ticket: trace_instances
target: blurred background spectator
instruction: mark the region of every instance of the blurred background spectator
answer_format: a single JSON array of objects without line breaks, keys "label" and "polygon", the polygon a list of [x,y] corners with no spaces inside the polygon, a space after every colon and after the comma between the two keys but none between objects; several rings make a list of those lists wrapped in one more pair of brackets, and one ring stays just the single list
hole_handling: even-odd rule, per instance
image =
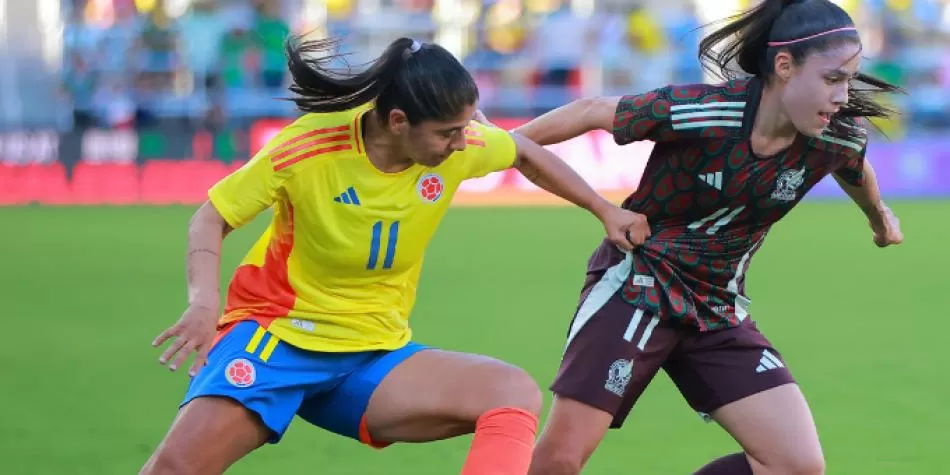
[{"label": "blurred background spectator", "polygon": [[[405,35],[445,45],[471,68],[482,89],[482,107],[490,114],[517,117],[534,116],[582,95],[635,93],[673,82],[708,81],[695,58],[702,25],[748,7],[752,0],[37,0],[0,2],[0,129],[55,128],[62,131],[101,128],[145,127],[157,123],[179,122],[206,127],[244,126],[259,118],[294,116],[293,104],[275,99],[287,96],[283,41],[288,34],[334,35],[344,38],[350,65],[366,62],[394,38]],[[890,136],[944,133],[950,125],[950,0],[840,0],[860,25],[865,38],[866,70],[904,86],[911,94],[892,101],[901,117],[878,125]]]}]

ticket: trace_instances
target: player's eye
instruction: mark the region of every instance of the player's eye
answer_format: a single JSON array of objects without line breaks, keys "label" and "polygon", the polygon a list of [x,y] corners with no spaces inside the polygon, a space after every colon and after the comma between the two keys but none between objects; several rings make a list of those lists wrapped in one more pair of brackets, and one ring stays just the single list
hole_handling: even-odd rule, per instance
[{"label": "player's eye", "polygon": [[832,75],[830,76],[826,76],[826,82],[830,85],[834,85],[842,83],[851,79],[847,76],[843,75]]}]

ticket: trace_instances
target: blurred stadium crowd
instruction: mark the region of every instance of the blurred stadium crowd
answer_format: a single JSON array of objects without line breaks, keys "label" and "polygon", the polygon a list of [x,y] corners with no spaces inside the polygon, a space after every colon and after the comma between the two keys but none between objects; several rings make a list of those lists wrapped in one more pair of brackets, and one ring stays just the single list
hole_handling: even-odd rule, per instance
[{"label": "blurred stadium crowd", "polygon": [[[0,72],[0,128],[54,127],[60,130],[137,126],[178,119],[202,126],[245,124],[257,118],[293,116],[292,103],[273,99],[287,96],[283,41],[288,33],[342,36],[352,65],[369,60],[391,40],[402,35],[441,43],[460,57],[476,76],[482,92],[482,107],[492,114],[515,118],[536,115],[582,94],[611,94],[640,91],[672,82],[709,81],[695,59],[703,24],[726,16],[756,0],[41,0],[35,2],[0,0],[0,56],[9,67]],[[857,20],[866,39],[865,70],[904,86],[911,94],[894,100],[902,118],[882,126],[891,135],[939,133],[950,126],[950,0],[840,0]],[[39,17],[35,32],[17,19]]]}]

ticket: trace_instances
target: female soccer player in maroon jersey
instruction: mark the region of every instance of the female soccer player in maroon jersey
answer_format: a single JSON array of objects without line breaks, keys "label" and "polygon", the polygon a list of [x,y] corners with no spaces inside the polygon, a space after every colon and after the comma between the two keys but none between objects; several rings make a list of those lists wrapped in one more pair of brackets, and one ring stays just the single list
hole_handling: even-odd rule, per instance
[{"label": "female soccer player in maroon jersey", "polygon": [[[647,216],[653,236],[635,252],[623,252],[605,241],[592,255],[579,307],[572,322],[560,370],[553,385],[555,401],[533,457],[531,475],[578,474],[608,429],[618,427],[659,369],[664,368],[694,410],[724,426],[745,451],[721,458],[701,469],[698,474],[824,474],[824,458],[809,407],[781,357],[749,317],[749,302],[743,287],[751,256],[759,249],[771,225],[783,217],[821,179],[831,173],[869,218],[875,244],[882,247],[903,241],[898,221],[882,202],[871,165],[864,159],[867,135],[855,119],[887,116],[890,112],[873,101],[868,92],[896,92],[896,87],[858,72],[862,44],[849,14],[828,0],[766,0],[703,40],[699,56],[730,81],[719,85],[668,86],[636,97],[583,99],[544,115],[515,131],[543,145],[561,142],[595,129],[611,130],[620,145],[640,140],[656,142],[638,189],[625,200],[624,207]],[[739,79],[729,68],[734,59],[747,77]]]}]

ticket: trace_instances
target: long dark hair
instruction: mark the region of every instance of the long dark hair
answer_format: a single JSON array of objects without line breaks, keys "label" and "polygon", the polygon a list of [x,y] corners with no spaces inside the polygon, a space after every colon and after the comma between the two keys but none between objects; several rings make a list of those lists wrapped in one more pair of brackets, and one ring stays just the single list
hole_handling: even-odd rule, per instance
[{"label": "long dark hair", "polygon": [[[854,27],[854,22],[842,8],[828,0],[765,0],[755,7],[725,20],[729,23],[705,37],[700,43],[699,57],[706,70],[726,80],[738,77],[740,72],[760,78],[767,82],[774,76],[774,62],[778,51],[786,50],[799,65],[812,51],[823,51],[846,42],[861,42],[855,30],[846,30],[784,45],[770,46],[768,42],[782,42],[804,38],[842,28]],[[853,128],[855,118],[888,117],[895,112],[875,101],[873,95],[880,93],[904,92],[897,86],[860,72],[849,89],[848,101],[832,119],[830,130],[850,137],[858,133]],[[742,71],[734,70],[733,61]],[[721,44],[721,48],[717,52],[716,47]]]},{"label": "long dark hair", "polygon": [[348,68],[333,68],[332,63],[344,57],[339,52],[340,40],[333,38],[305,41],[300,37],[290,37],[285,44],[288,66],[293,82],[289,89],[297,96],[291,99],[301,111],[316,113],[336,112],[350,109],[374,101],[378,116],[385,120],[393,109],[403,110],[412,125],[428,120],[446,120],[461,114],[466,106],[474,104],[478,99],[478,89],[471,75],[451,53],[437,44],[423,44],[408,38],[400,38],[392,42],[381,55],[361,71],[355,72]]}]

